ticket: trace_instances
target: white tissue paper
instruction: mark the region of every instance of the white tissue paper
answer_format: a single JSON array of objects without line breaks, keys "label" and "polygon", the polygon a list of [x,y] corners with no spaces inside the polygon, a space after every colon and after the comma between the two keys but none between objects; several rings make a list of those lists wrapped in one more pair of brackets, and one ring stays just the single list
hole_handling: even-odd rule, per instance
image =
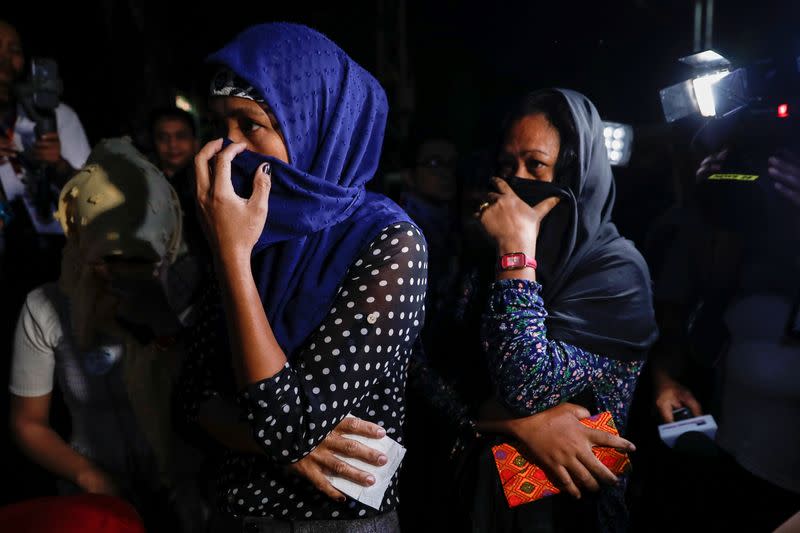
[{"label": "white tissue paper", "polygon": [[380,439],[374,439],[345,433],[345,437],[359,442],[382,453],[387,456],[387,463],[382,466],[375,466],[356,459],[337,456],[341,460],[358,469],[373,475],[376,483],[369,487],[364,487],[356,483],[340,477],[328,476],[329,480],[334,487],[348,496],[375,509],[379,509],[389,484],[396,471],[399,467],[406,452],[405,448],[387,435]]}]

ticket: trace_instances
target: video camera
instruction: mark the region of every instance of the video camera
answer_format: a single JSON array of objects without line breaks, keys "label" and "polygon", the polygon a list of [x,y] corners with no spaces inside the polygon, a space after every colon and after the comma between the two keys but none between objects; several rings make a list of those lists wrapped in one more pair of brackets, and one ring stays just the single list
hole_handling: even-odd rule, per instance
[{"label": "video camera", "polygon": [[782,148],[798,152],[800,134],[800,58],[788,55],[769,58],[757,61],[744,67],[733,69],[730,61],[714,51],[710,50],[679,59],[694,70],[695,77],[659,91],[666,120],[671,123],[687,118],[701,116],[707,119],[695,134],[692,145],[697,152],[705,154],[715,153],[725,147],[731,148],[731,155],[726,159],[725,170],[717,179],[721,181],[755,182],[767,175],[767,159]]},{"label": "video camera", "polygon": [[[35,136],[40,139],[44,134],[57,132],[57,124],[55,110],[59,106],[63,85],[59,77],[57,64],[53,59],[45,58],[32,58],[31,64],[30,78],[15,85],[15,96],[27,114],[35,123]],[[30,196],[33,200],[37,215],[44,221],[52,220],[53,206],[57,198],[57,192],[53,189],[44,166],[40,164],[34,164],[23,157],[23,162],[29,171],[30,179],[27,185]]]}]

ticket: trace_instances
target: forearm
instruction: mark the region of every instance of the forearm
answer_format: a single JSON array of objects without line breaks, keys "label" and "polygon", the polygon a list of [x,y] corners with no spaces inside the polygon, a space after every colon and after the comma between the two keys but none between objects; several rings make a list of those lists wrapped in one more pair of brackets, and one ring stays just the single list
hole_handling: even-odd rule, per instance
[{"label": "forearm", "polygon": [[230,336],[234,370],[236,374],[237,384],[240,389],[273,376],[281,370],[286,362],[286,358],[273,333],[264,311],[260,296],[254,282],[250,265],[249,255],[238,254],[227,254],[217,258],[216,263],[218,272],[222,285],[224,308]]},{"label": "forearm", "polygon": [[13,435],[20,449],[32,460],[47,470],[62,478],[79,485],[81,473],[96,467],[89,459],[76,451],[57,434],[50,426],[36,422],[15,422],[12,426]]},{"label": "forearm", "polygon": [[516,414],[522,416],[538,412],[577,395],[588,386],[592,371],[593,355],[573,346],[548,339],[545,321],[547,315],[538,292],[539,286],[520,280],[499,281],[492,289],[489,308],[484,318],[482,335],[489,360],[490,374],[501,402]]},{"label": "forearm", "polygon": [[215,440],[224,446],[232,450],[244,453],[263,454],[263,450],[252,437],[250,424],[237,421],[238,409],[218,397],[207,402],[200,407],[197,421],[198,425]]}]

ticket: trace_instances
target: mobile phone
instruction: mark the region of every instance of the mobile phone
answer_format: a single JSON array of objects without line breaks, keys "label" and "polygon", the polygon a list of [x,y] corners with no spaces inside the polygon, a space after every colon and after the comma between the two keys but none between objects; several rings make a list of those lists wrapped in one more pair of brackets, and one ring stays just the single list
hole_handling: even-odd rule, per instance
[{"label": "mobile phone", "polygon": [[680,407],[682,408],[673,409],[672,413],[674,422],[677,422],[693,418],[693,415],[690,410],[686,407]]}]

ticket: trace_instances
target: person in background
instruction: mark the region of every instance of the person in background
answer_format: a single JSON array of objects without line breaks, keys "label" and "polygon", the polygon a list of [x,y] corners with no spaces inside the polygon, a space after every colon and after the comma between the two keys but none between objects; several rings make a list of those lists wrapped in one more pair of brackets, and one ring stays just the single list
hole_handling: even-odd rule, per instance
[{"label": "person in background", "polygon": [[[181,318],[189,304],[181,293],[184,282],[172,268],[183,251],[181,235],[181,211],[177,196],[162,174],[124,139],[110,139],[96,146],[84,168],[62,188],[57,217],[67,235],[58,283],[47,283],[30,292],[19,316],[13,350],[9,389],[11,393],[10,424],[13,438],[28,457],[60,479],[60,493],[83,492],[121,496],[135,505],[152,531],[174,531],[181,522],[184,531],[192,531],[201,517],[199,500],[183,496],[194,491],[189,450],[173,437],[169,406],[172,381],[181,362]],[[55,381],[59,386],[70,415],[72,430],[67,442],[52,428],[49,417]],[[178,497],[182,507],[167,513]]]},{"label": "person in background", "polygon": [[[658,271],[655,296],[662,336],[653,351],[652,370],[656,408],[663,424],[675,421],[673,411],[686,408],[693,417],[711,413],[718,425],[716,439],[680,440],[664,461],[671,473],[662,500],[676,496],[682,475],[690,475],[698,481],[680,497],[682,512],[665,516],[664,531],[677,525],[688,516],[696,517],[698,527],[771,531],[800,508],[800,432],[795,421],[800,418],[800,321],[797,314],[800,303],[800,252],[800,161],[791,151],[778,150],[766,160],[767,177],[737,188],[706,180],[709,176],[736,167],[737,147],[726,147],[704,158],[696,172],[697,209],[685,211]],[[753,513],[729,513],[729,509],[753,508]]]},{"label": "person in background", "polygon": [[[29,291],[45,282],[55,280],[59,274],[59,266],[64,237],[57,222],[51,220],[47,227],[54,233],[41,233],[36,226],[40,218],[33,202],[23,203],[23,196],[33,191],[28,185],[33,174],[45,176],[52,187],[43,190],[47,201],[38,204],[48,217],[55,209],[54,201],[58,190],[76,169],[83,166],[91,150],[81,122],[73,109],[63,102],[54,110],[58,129],[39,138],[35,135],[35,124],[17,97],[14,87],[25,77],[26,57],[19,31],[9,21],[0,20],[0,292],[3,296],[3,303],[0,307],[0,347],[4,355],[0,380],[8,382],[9,357],[11,353],[17,314]],[[21,495],[37,495],[52,481],[39,471],[28,468],[6,433],[0,444],[0,449],[5,450],[6,471],[18,472],[20,480],[13,491],[0,488],[0,501],[13,499]],[[0,395],[0,412],[8,413],[8,395]],[[56,401],[55,414],[63,412],[63,405]]]},{"label": "person in background", "polygon": [[21,39],[15,27],[0,19],[0,176],[2,180],[2,190],[4,202],[13,202],[25,192],[24,177],[29,170],[23,161],[33,164],[44,163],[54,184],[60,186],[79,168],[83,166],[90,152],[89,144],[82,125],[75,111],[66,104],[60,103],[55,112],[58,131],[45,134],[38,138],[34,132],[35,124],[15,95],[14,85],[22,80],[26,60]]},{"label": "person in background", "polygon": [[429,249],[428,289],[426,299],[426,322],[423,331],[424,345],[429,346],[437,329],[438,317],[455,281],[459,253],[456,164],[458,155],[454,144],[444,139],[430,139],[423,142],[416,151],[415,163],[406,176],[405,188],[399,204],[424,233]]},{"label": "person in background", "polygon": [[171,182],[175,174],[190,166],[195,155],[199,149],[199,142],[195,118],[190,112],[177,108],[160,108],[153,112],[150,119],[150,131],[156,164]]}]

